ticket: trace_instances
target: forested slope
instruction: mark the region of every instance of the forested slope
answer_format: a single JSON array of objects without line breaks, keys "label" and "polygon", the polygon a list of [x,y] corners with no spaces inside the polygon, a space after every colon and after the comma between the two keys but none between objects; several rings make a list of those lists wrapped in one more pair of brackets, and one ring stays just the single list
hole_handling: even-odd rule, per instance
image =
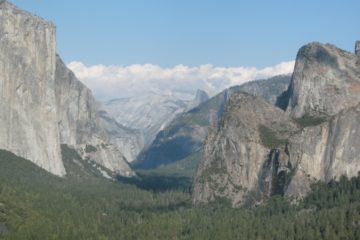
[{"label": "forested slope", "polygon": [[314,192],[297,206],[292,206],[280,197],[274,196],[263,206],[252,209],[232,209],[227,202],[220,200],[208,206],[192,207],[190,203],[190,192],[176,184],[175,189],[168,188],[164,191],[141,190],[135,186],[106,180],[89,170],[90,166],[78,159],[73,151],[63,146],[63,153],[68,174],[67,179],[58,178],[37,167],[32,163],[5,151],[0,151],[0,238],[5,239],[307,239],[360,239],[360,177],[349,179],[341,178],[339,182],[333,182],[314,185]]}]

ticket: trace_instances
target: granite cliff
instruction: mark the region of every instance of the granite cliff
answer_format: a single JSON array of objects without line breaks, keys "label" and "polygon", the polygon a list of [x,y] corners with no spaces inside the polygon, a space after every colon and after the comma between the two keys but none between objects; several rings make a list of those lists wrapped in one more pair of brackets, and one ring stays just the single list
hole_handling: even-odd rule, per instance
[{"label": "granite cliff", "polygon": [[61,158],[59,132],[57,121],[55,90],[55,78],[56,60],[55,51],[56,45],[54,25],[38,17],[33,16],[18,9],[6,1],[0,1],[0,122],[1,126],[0,148],[7,150],[32,161],[39,166],[59,176],[65,175],[65,170]]},{"label": "granite cliff", "polygon": [[296,118],[302,117],[305,113],[311,116],[332,116],[344,109],[356,106],[360,100],[360,69],[357,55],[340,49],[330,44],[311,43],[301,48],[298,53],[292,80],[288,90],[289,95],[286,111],[292,116]]},{"label": "granite cliff", "polygon": [[[288,138],[297,131],[297,125],[283,112],[279,109],[259,98],[245,93],[235,93],[231,97],[227,104],[224,114],[219,123],[211,127],[204,146],[203,155],[195,181],[193,198],[196,203],[211,201],[221,197],[229,198],[234,206],[245,205],[249,202],[256,201],[261,201],[264,195],[270,195],[277,191],[274,181],[273,172],[277,173],[278,169],[272,169],[277,165],[282,165],[286,174],[288,164],[288,160],[285,154],[286,150],[284,147]],[[281,160],[274,158],[281,155]]]},{"label": "granite cliff", "polygon": [[343,175],[349,177],[356,176],[360,168],[359,148],[357,143],[360,136],[359,132],[360,74],[360,55],[347,52],[329,44],[311,43],[301,48],[298,54],[292,80],[288,90],[290,97],[286,109],[287,113],[305,126],[301,132],[290,139],[289,154],[294,168],[299,170],[294,172],[292,179],[285,194],[289,198],[302,198],[311,190],[310,185],[318,180],[327,182],[333,179],[338,179]]},{"label": "granite cliff", "polygon": [[98,112],[101,122],[101,124],[106,131],[109,138],[110,142],[116,146],[125,157],[128,162],[132,162],[136,158],[139,153],[144,147],[145,143],[144,138],[142,131],[135,129],[128,128],[122,125],[116,121],[114,117],[110,116],[112,115],[102,108]]},{"label": "granite cliff", "polygon": [[89,89],[76,79],[73,73],[69,71],[56,53],[55,25],[23,11],[6,1],[0,1],[0,122],[2,127],[0,134],[0,148],[14,153],[33,162],[48,171],[56,175],[62,176],[66,174],[61,155],[60,144],[67,144],[80,152],[84,158],[98,163],[104,167],[121,175],[132,176],[133,174],[122,154],[112,145],[108,143],[108,138],[101,126],[97,114],[97,104]]},{"label": "granite cliff", "polygon": [[55,90],[57,111],[61,144],[65,144],[77,150],[84,159],[95,162],[115,173],[125,176],[131,176],[134,174],[128,165],[126,159],[118,149],[117,146],[111,143],[111,137],[103,126],[99,116],[99,107],[90,90],[76,78],[76,76],[68,69],[58,55],[56,59]]},{"label": "granite cliff", "polygon": [[220,198],[225,198],[230,200],[234,206],[244,206],[258,204],[273,195],[281,195],[290,200],[296,201],[307,195],[311,189],[311,184],[320,181],[328,182],[333,179],[338,179],[344,175],[348,177],[356,176],[360,168],[360,163],[358,142],[360,138],[359,129],[359,119],[360,101],[357,89],[360,82],[360,67],[359,56],[339,49],[332,45],[326,44],[312,43],[300,48],[297,58],[294,73],[288,90],[278,98],[278,104],[287,112],[281,112],[278,108],[271,106],[266,106],[258,99],[253,99],[242,94],[235,94],[228,103],[224,114],[219,124],[210,129],[205,145],[203,157],[195,181],[193,199],[194,203],[205,203]]}]

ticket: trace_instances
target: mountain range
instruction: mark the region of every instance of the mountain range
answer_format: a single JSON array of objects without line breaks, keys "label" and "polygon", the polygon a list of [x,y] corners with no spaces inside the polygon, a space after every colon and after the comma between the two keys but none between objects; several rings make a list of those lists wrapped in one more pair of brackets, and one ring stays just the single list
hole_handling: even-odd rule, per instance
[{"label": "mountain range", "polygon": [[122,177],[139,179],[135,170],[164,169],[183,174],[194,178],[192,201],[196,204],[207,203],[221,199],[229,200],[233,207],[253,206],[261,204],[272,196],[279,195],[293,202],[298,202],[309,194],[314,183],[338,180],[343,176],[352,177],[358,174],[360,163],[358,143],[360,139],[359,129],[360,111],[360,42],[356,43],[355,54],[342,50],[331,44],[311,43],[304,46],[298,51],[293,76],[278,76],[270,79],[253,81],[240,86],[234,86],[210,98],[205,92],[198,90],[194,99],[173,94],[150,93],[146,95],[123,99],[115,99],[105,103],[98,103],[90,91],[66,66],[56,51],[55,26],[50,22],[21,10],[7,1],[1,0],[0,8],[0,123],[2,127],[0,133],[0,148],[30,161],[54,175],[66,178],[69,174],[64,164],[62,148],[76,153],[76,162],[83,169],[88,168],[107,178]]},{"label": "mountain range", "polygon": [[224,109],[231,95],[237,92],[247,92],[265,99],[272,104],[276,104],[277,96],[287,89],[292,76],[284,75],[286,76],[279,76],[264,80],[257,80],[227,89],[198,106],[174,119],[165,129],[158,134],[152,144],[141,153],[138,158],[133,164],[134,167],[143,169],[156,168],[175,163],[174,167],[181,171],[189,171],[194,174],[201,155],[201,150],[207,134],[207,130],[211,124],[216,124],[223,114]]},{"label": "mountain range", "polygon": [[[130,134],[127,134],[122,130],[114,142],[125,155],[128,161],[129,162],[133,162],[142,150],[151,144],[157,134],[162,130],[175,118],[182,113],[196,106],[205,101],[209,98],[206,92],[197,89],[197,91],[194,99],[190,100],[185,97],[178,94],[163,94],[152,92],[145,95],[129,98],[110,100],[102,105],[102,116],[106,113],[107,118],[101,117],[104,123],[108,123],[109,117],[113,119],[113,123],[117,122],[117,125],[122,125],[122,129],[126,128],[130,130]],[[113,127],[109,136],[113,136],[114,131]]]}]

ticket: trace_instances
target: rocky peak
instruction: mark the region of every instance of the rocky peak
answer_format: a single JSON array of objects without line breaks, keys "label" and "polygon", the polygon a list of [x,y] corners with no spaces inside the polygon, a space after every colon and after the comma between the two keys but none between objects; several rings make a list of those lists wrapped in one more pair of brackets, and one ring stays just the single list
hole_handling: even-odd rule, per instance
[{"label": "rocky peak", "polygon": [[248,82],[240,86],[239,87],[240,90],[262,98],[266,100],[268,102],[275,105],[278,96],[288,88],[291,79],[291,75],[279,75],[263,80],[256,80]]},{"label": "rocky peak", "polygon": [[360,100],[359,96],[360,86],[360,70],[358,66],[358,57],[354,54],[341,50],[330,44],[310,43],[299,50],[292,80],[286,94],[282,94],[282,98],[288,97],[287,114],[266,105],[259,100],[240,95],[233,96],[228,103],[222,119],[217,126],[210,129],[205,145],[203,158],[198,171],[194,186],[193,198],[195,203],[207,202],[221,198],[228,198],[234,206],[243,206],[247,204],[261,203],[265,198],[278,194],[295,201],[304,197],[311,191],[311,185],[316,182],[321,181],[327,182],[333,179],[338,179],[342,176],[352,177],[357,175],[360,170],[360,151],[358,145],[360,138]]},{"label": "rocky peak", "polygon": [[186,112],[193,109],[197,107],[201,104],[209,100],[209,96],[208,95],[205,91],[198,89],[196,93],[195,98],[191,101],[189,103],[186,110],[184,111]]},{"label": "rocky peak", "polygon": [[208,100],[209,98],[208,94],[205,91],[198,89],[196,93],[195,100],[196,103],[199,103],[196,105],[198,105]]},{"label": "rocky peak", "polygon": [[[29,22],[35,23],[36,22],[37,24],[33,26],[39,25],[38,24],[50,26],[54,28],[55,28],[55,25],[49,21],[46,20],[40,17],[28,12],[21,9],[7,0],[0,0],[0,7],[2,10],[6,10],[7,13],[15,14],[16,15],[20,15],[24,18],[26,18],[30,21]],[[31,24],[28,24],[28,26],[31,26]]]},{"label": "rocky peak", "polygon": [[316,43],[311,43],[301,48],[297,55],[295,67],[291,83],[289,87],[289,99],[287,107],[287,112],[295,118],[299,118],[305,115],[320,116],[332,116],[344,109],[355,106],[360,100],[360,69],[358,66],[358,59],[355,54],[342,50],[333,45]]},{"label": "rocky peak", "polygon": [[355,46],[355,54],[358,56],[360,56],[360,40],[358,41],[356,41]]},{"label": "rocky peak", "polygon": [[278,176],[288,172],[289,159],[286,148],[287,140],[292,133],[297,130],[296,124],[281,110],[259,98],[245,93],[234,93],[230,98],[228,102],[222,118],[217,126],[213,126],[210,130],[205,143],[203,157],[195,180],[194,191],[194,202],[198,203],[211,201],[221,197],[229,198],[234,206],[240,206],[259,201],[265,196],[269,196],[283,190],[277,187],[280,181]]}]

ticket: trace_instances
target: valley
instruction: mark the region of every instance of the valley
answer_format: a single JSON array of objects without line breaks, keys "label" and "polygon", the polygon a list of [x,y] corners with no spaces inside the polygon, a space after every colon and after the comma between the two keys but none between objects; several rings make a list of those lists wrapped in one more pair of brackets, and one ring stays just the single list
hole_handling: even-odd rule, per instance
[{"label": "valley", "polygon": [[[355,41],[355,51],[348,51],[329,43],[311,42],[302,46],[297,52],[295,61],[283,62],[272,67],[218,67],[208,64],[197,67],[181,65],[164,68],[153,64],[117,65],[106,66],[101,64],[88,67],[80,62],[66,64],[58,52],[56,28],[53,23],[21,9],[8,0],[0,1],[0,239],[87,239],[107,240],[118,239],[280,239],[360,239],[360,83],[360,41]],[[103,96],[111,92],[106,98],[98,98],[98,87]],[[78,71],[70,70],[70,64]]]}]

